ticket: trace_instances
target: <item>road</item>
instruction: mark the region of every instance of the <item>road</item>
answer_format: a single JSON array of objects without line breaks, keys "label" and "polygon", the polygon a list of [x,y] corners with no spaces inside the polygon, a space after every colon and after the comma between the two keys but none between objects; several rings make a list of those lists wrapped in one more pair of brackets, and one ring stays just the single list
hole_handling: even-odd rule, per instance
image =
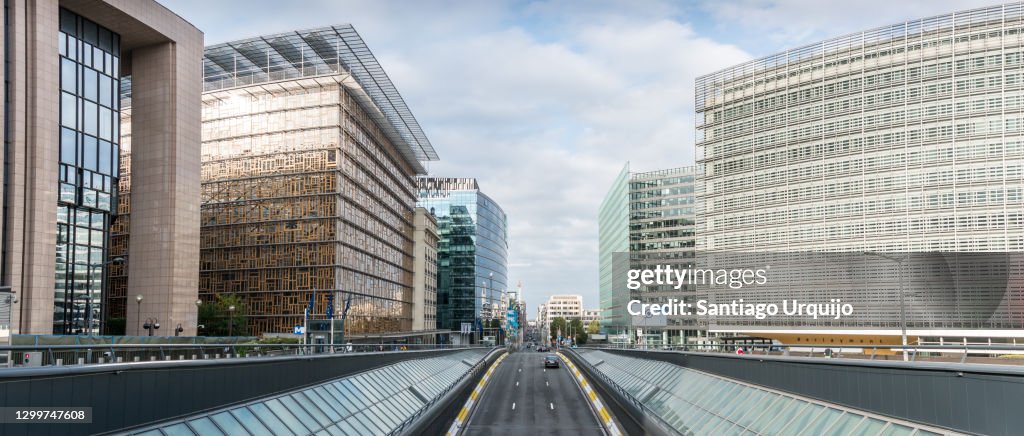
[{"label": "road", "polygon": [[474,408],[465,435],[586,435],[603,434],[603,429],[595,417],[582,393],[571,377],[569,371],[560,360],[561,367],[557,369],[543,367],[543,357],[548,354],[527,350],[513,353],[503,360],[485,387],[482,399]]}]

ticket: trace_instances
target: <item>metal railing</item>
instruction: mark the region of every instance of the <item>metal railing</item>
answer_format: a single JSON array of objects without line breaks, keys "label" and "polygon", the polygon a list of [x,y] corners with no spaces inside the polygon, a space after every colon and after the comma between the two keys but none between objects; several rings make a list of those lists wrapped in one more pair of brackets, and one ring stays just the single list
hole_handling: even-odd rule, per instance
[{"label": "metal railing", "polygon": [[826,343],[814,344],[810,343],[794,344],[744,344],[707,343],[701,344],[652,345],[632,344],[608,344],[586,345],[590,348],[600,348],[663,351],[675,351],[705,353],[784,356],[789,357],[865,359],[870,360],[903,360],[903,351],[907,352],[907,361],[914,362],[928,361],[933,362],[975,363],[1013,365],[1024,365],[1024,344],[939,344],[927,343],[908,345],[875,345]]},{"label": "metal railing", "polygon": [[184,344],[91,344],[69,345],[18,345],[0,346],[0,353],[8,355],[8,367],[89,365],[152,361],[172,361],[251,358],[332,354],[415,351],[447,349],[458,349],[479,348],[467,345],[435,344],[337,344],[332,347],[328,344],[226,343],[219,344],[188,343]]}]

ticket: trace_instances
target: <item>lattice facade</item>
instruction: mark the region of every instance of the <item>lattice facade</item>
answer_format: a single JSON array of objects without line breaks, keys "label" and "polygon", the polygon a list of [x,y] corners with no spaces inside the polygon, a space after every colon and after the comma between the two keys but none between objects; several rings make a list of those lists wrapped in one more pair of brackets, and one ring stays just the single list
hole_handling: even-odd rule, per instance
[{"label": "lattice facade", "polygon": [[412,330],[414,171],[352,96],[354,84],[345,82],[345,74],[209,92],[204,95],[202,212],[200,296],[204,301],[224,292],[243,296],[249,316],[249,333],[286,332],[303,323],[303,313],[313,295],[316,301],[315,318],[323,318],[329,294],[335,294],[335,314],[340,315],[351,292],[352,297],[345,330],[357,334]]}]

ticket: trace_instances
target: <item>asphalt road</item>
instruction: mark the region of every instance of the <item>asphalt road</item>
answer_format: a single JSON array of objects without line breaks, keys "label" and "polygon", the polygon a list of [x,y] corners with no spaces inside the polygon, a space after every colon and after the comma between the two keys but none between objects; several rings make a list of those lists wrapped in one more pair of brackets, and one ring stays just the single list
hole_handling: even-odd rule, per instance
[{"label": "asphalt road", "polygon": [[561,360],[559,369],[543,368],[543,357],[548,354],[527,350],[513,353],[503,360],[485,387],[482,399],[474,408],[465,435],[527,435],[531,436],[548,435],[589,435],[602,434],[603,430],[591,410],[585,398]]}]

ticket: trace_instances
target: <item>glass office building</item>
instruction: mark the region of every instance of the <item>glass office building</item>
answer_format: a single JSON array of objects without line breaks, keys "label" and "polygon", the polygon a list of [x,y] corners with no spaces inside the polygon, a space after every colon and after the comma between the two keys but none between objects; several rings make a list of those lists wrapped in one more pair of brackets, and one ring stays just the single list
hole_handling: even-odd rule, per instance
[{"label": "glass office building", "polygon": [[[396,89],[352,25],[343,25],[258,37],[206,47],[203,60],[204,90],[202,97],[201,235],[198,294],[205,305],[222,295],[238,295],[243,301],[248,325],[234,329],[245,334],[288,333],[304,322],[304,312],[313,300],[311,319],[325,319],[329,301],[336,319],[344,318],[348,338],[411,331],[413,322],[415,176],[425,172],[421,162],[438,159],[436,153]],[[124,311],[124,299],[117,302]]]},{"label": "glass office building", "polygon": [[[2,79],[5,89],[0,129],[3,133],[3,182],[0,186],[0,292],[11,302],[9,322],[1,323],[0,330],[16,334],[95,334],[104,329],[106,314],[107,269],[133,268],[138,272],[133,288],[148,301],[131,314],[133,320],[158,317],[164,324],[192,326],[183,332],[194,332],[198,245],[198,195],[199,177],[199,111],[203,33],[156,1],[108,2],[36,0],[4,2]],[[137,138],[137,156],[145,169],[136,181],[136,225],[140,230],[129,264],[124,257],[111,263],[110,229],[118,224],[119,154],[128,135]],[[132,125],[122,124],[121,89],[130,76],[134,84],[130,97],[138,103]]]},{"label": "glass office building", "polygon": [[620,331],[625,329],[629,322],[626,306],[629,296],[622,292],[616,293],[613,284],[613,272],[615,253],[629,253],[629,164],[627,163],[615,178],[599,208],[598,222],[599,250],[598,256],[599,264],[599,298],[602,329],[607,332]]},{"label": "glass office building", "polygon": [[628,163],[617,177],[601,205],[599,217],[599,247],[601,306],[603,316],[602,327],[617,340],[624,340],[624,334],[633,342],[642,341],[649,343],[681,343],[688,337],[698,336],[698,326],[694,317],[672,316],[652,323],[650,319],[633,317],[628,314],[626,306],[630,300],[637,299],[645,303],[663,302],[667,298],[693,299],[695,289],[691,286],[678,289],[668,285],[645,285],[636,290],[625,289],[621,280],[627,269],[645,268],[652,269],[658,265],[671,265],[682,269],[694,263],[695,237],[695,181],[697,169],[691,166],[645,172],[630,172]]},{"label": "glass office building", "polygon": [[506,311],[501,306],[502,294],[508,292],[508,241],[507,216],[500,206],[480,190],[476,180],[471,178],[447,178],[426,177],[418,179],[418,206],[427,209],[437,218],[439,241],[437,252],[438,265],[437,308],[437,328],[461,331],[462,323],[471,323],[477,333],[486,321],[503,319]]},{"label": "glass office building", "polygon": [[[737,251],[796,252],[1024,252],[1024,5],[1013,4],[972,10],[906,22],[826,40],[708,74],[696,79],[697,161],[702,170],[699,250],[709,252]],[[996,336],[1017,335],[1007,328],[1020,323],[1020,306],[1008,300],[1000,313],[984,319],[965,314],[934,321],[916,334],[940,336],[944,333],[930,329],[957,328],[950,336],[977,336],[971,329],[1006,329],[979,334]],[[895,288],[876,296],[895,300]]]},{"label": "glass office building", "polygon": [[53,332],[57,334],[99,333],[101,318],[106,246],[118,179],[120,44],[119,35],[63,8],[60,12],[60,30],[58,36],[58,49],[60,56],[60,146],[58,180],[56,266],[54,292]]}]

